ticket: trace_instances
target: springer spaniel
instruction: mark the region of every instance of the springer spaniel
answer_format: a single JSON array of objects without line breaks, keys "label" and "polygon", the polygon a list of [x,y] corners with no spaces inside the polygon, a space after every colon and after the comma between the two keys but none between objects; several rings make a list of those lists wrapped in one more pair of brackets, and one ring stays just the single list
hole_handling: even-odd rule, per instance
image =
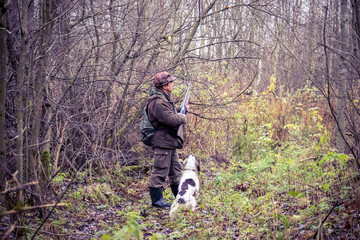
[{"label": "springer spaniel", "polygon": [[179,186],[179,191],[177,195],[175,200],[171,206],[170,213],[170,217],[174,217],[178,211],[179,207],[184,206],[193,210],[194,211],[197,204],[196,197],[197,192],[198,194],[199,188],[199,180],[197,174],[200,170],[200,163],[198,159],[194,156],[190,154],[185,160],[183,164],[184,166],[184,171],[181,178]]}]

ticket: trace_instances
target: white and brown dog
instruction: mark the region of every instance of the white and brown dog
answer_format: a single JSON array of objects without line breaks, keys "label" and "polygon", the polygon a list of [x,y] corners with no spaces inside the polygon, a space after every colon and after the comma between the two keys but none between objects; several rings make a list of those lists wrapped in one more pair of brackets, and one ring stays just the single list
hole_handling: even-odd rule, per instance
[{"label": "white and brown dog", "polygon": [[194,211],[197,204],[196,197],[199,190],[199,184],[198,173],[200,170],[200,162],[195,156],[191,155],[184,160],[183,166],[183,173],[180,182],[179,186],[178,193],[175,200],[171,206],[170,213],[170,217],[174,217],[176,214],[179,208],[183,206],[191,209]]}]

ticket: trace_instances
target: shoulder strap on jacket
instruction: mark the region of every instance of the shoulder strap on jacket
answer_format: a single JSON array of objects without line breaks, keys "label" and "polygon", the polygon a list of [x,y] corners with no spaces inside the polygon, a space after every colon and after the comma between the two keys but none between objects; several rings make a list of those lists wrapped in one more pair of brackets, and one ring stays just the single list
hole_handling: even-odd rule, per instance
[{"label": "shoulder strap on jacket", "polygon": [[[146,109],[145,109],[147,116],[148,114],[148,107],[150,103],[156,99],[161,98],[161,96],[157,95],[155,95],[148,99],[148,103],[146,105]],[[160,129],[158,128],[160,127],[155,127],[154,124],[154,122],[151,122],[149,119],[149,122],[153,125],[156,130]]]}]

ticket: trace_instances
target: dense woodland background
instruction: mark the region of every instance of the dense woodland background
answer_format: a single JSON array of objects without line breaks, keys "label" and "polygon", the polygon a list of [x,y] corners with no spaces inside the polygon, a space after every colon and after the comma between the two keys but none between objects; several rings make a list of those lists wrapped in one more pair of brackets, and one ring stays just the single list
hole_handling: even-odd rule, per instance
[{"label": "dense woodland background", "polygon": [[[355,239],[360,236],[359,218],[360,94],[360,0],[197,0],[190,1],[100,0],[0,0],[0,171],[1,193],[0,233],[4,238],[59,239],[210,239],[277,239],[286,238]],[[179,106],[188,84],[192,80],[191,109],[187,116],[185,148],[179,151],[182,158],[191,153],[202,159],[202,189],[198,211],[187,213],[175,220],[169,220],[165,212],[150,208],[150,200],[147,194],[147,180],[152,158],[152,150],[140,143],[139,126],[146,98],[152,87],[153,76],[159,71],[168,71],[178,77],[172,97]],[[170,191],[166,189],[167,197],[171,199]]]}]

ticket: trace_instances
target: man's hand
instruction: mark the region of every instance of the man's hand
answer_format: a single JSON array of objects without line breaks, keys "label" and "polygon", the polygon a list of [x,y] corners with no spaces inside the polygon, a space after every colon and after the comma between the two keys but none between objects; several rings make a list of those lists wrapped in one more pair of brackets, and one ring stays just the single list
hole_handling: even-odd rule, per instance
[{"label": "man's hand", "polygon": [[183,116],[185,120],[186,123],[186,115],[181,113],[178,113],[178,114]]}]

